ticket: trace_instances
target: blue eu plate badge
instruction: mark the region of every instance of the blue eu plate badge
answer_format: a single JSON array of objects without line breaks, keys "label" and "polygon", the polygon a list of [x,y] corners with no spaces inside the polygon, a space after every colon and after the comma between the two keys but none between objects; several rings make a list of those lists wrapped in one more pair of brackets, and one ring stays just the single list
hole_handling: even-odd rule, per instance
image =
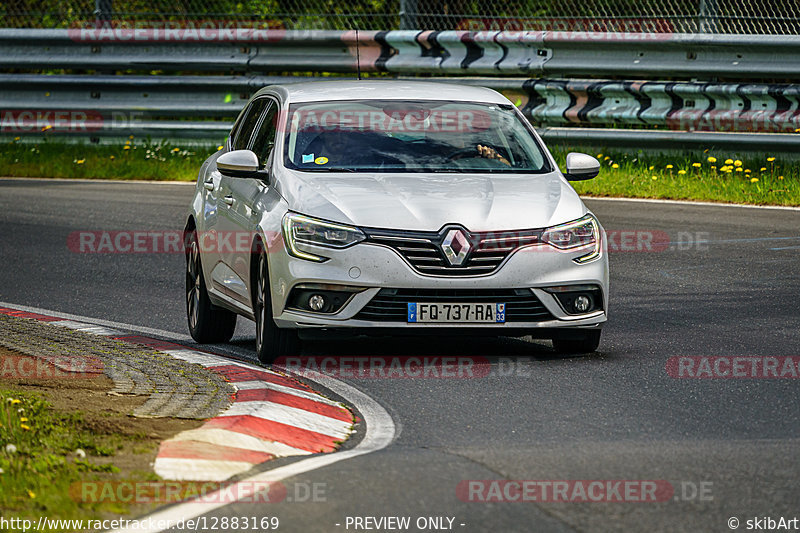
[{"label": "blue eu plate badge", "polygon": [[503,303],[497,303],[496,306],[496,311],[495,316],[497,324],[498,323],[504,323],[505,321],[505,304]]}]

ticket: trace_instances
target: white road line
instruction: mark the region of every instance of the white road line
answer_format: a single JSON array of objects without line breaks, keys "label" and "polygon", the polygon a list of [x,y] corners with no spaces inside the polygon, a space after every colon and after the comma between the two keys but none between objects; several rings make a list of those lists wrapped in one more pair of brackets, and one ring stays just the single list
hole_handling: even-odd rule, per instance
[{"label": "white road line", "polygon": [[32,177],[10,177],[0,176],[0,181],[9,181],[64,182],[89,183],[98,184],[108,183],[113,184],[130,184],[163,185],[171,185],[196,186],[196,180],[187,181],[165,180],[125,180],[103,179],[79,178],[54,178]]},{"label": "white road line", "polygon": [[28,312],[35,313],[81,322],[90,322],[95,324],[153,336],[166,338],[178,342],[194,342],[189,335],[175,333],[162,330],[100,319],[66,313],[40,308],[5,302],[0,302],[0,307],[8,307]]},{"label": "white road line", "polygon": [[216,418],[247,415],[330,436],[340,440],[345,440],[349,434],[349,428],[353,422],[346,422],[301,409],[272,402],[264,401],[250,401],[248,402],[235,402],[226,410],[219,414]]},{"label": "white road line", "polygon": [[800,211],[800,207],[788,206],[755,205],[747,204],[723,203],[697,201],[662,199],[640,198],[614,197],[609,197],[581,196],[581,200],[597,201],[617,201],[647,203],[669,204],[689,206],[731,207],[755,209],[768,209],[779,210]]},{"label": "white road line", "polygon": [[[315,372],[304,371],[303,377],[319,384],[340,396],[357,409],[363,417],[366,427],[364,438],[353,448],[348,450],[313,456],[288,465],[261,472],[243,480],[251,487],[250,492],[238,494],[239,499],[251,498],[259,483],[270,483],[296,476],[349,459],[384,449],[395,439],[397,432],[394,422],[386,410],[375,400],[355,387],[331,377]],[[89,322],[170,339],[188,339],[188,336],[175,334],[167,331],[96,319],[88,317],[62,313],[45,309],[0,302],[0,306],[10,307],[29,312],[81,321]],[[174,525],[179,521],[203,515],[233,503],[219,496],[217,503],[189,502],[172,506],[148,516],[156,523],[160,520],[169,521]],[[168,528],[131,528],[118,530],[113,533],[132,532],[158,533]],[[207,495],[206,499],[213,502],[213,498]]]}]

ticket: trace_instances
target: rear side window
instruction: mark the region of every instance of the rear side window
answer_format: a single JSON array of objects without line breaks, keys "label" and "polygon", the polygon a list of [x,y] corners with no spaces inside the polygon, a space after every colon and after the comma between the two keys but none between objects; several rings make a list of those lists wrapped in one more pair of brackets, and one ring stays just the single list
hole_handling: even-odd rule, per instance
[{"label": "rear side window", "polygon": [[252,102],[242,121],[241,127],[237,133],[232,146],[233,150],[250,149],[250,142],[253,133],[264,110],[269,103],[269,99],[261,98]]}]

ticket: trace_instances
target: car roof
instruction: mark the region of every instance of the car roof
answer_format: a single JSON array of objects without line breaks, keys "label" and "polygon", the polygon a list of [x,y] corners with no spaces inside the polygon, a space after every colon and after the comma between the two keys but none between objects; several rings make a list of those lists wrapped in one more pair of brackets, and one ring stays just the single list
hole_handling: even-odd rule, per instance
[{"label": "car roof", "polygon": [[430,100],[465,101],[507,104],[508,100],[497,92],[488,88],[458,84],[408,80],[338,80],[336,81],[323,81],[303,82],[268,86],[260,90],[255,96],[272,93],[280,95],[284,102],[294,103],[326,101],[375,99],[384,100],[394,99],[399,100]]}]

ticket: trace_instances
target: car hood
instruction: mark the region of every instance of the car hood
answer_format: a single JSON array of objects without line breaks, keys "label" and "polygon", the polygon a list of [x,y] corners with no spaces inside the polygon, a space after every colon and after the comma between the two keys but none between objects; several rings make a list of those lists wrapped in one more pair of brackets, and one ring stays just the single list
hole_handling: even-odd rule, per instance
[{"label": "car hood", "polygon": [[436,231],[448,224],[459,224],[471,231],[489,231],[546,227],[578,218],[587,211],[577,194],[558,171],[545,174],[486,175],[437,173],[431,174],[310,173],[283,169],[275,184],[292,211],[327,220],[365,227]]}]

